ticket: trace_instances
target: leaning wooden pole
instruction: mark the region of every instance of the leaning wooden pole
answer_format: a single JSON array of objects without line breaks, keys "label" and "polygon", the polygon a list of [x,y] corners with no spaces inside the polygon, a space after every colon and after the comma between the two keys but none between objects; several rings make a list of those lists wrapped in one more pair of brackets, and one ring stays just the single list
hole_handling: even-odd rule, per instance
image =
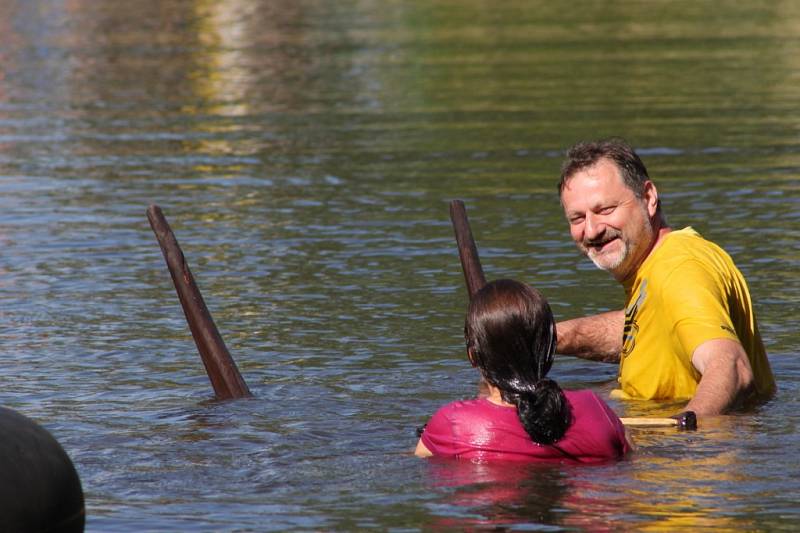
[{"label": "leaning wooden pole", "polygon": [[180,247],[171,228],[158,205],[150,205],[147,211],[147,217],[160,245],[174,284],[189,327],[214,390],[217,399],[222,400],[250,397],[251,393],[239,371],[220,334],[197,286]]},{"label": "leaning wooden pole", "polygon": [[460,200],[453,200],[450,204],[450,216],[454,228],[457,245],[468,292],[470,298],[484,286],[486,285],[486,281],[480,261],[477,248],[471,230],[464,203]]},{"label": "leaning wooden pole", "polygon": [[[487,284],[480,261],[476,244],[472,234],[464,203],[460,200],[453,200],[450,204],[450,215],[454,230],[461,264],[470,301],[476,293]],[[481,376],[478,382],[478,397],[488,396],[489,392],[486,380]]]}]

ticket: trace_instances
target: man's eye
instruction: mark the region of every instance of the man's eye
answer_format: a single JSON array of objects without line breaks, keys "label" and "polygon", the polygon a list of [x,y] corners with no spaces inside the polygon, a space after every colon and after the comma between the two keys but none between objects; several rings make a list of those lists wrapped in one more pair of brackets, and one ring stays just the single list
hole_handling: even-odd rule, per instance
[{"label": "man's eye", "polygon": [[570,224],[573,225],[579,224],[583,222],[584,218],[583,216],[577,216],[569,219]]},{"label": "man's eye", "polygon": [[599,210],[599,213],[605,215],[610,214],[614,211],[615,207],[616,206],[606,206],[608,207],[604,207]]}]

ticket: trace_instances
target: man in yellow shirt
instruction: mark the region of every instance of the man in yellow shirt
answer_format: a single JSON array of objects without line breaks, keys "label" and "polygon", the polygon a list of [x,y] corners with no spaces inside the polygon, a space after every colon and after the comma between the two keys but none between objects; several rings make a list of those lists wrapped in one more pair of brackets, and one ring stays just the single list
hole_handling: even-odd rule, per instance
[{"label": "man in yellow shirt", "polygon": [[746,282],[726,252],[689,228],[673,231],[666,223],[656,189],[638,155],[621,138],[601,141],[577,144],[570,149],[562,168],[559,192],[574,242],[598,267],[611,273],[626,289],[626,309],[557,323],[558,352],[601,361],[620,363],[618,397],[637,399],[688,399],[687,409],[699,415],[721,414],[744,403],[770,398],[776,387],[759,332]]}]

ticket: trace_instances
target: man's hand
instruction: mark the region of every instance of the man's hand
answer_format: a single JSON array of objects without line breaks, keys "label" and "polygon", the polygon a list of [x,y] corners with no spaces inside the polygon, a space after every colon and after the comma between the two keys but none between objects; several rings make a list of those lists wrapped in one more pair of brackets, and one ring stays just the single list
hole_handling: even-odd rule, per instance
[{"label": "man's hand", "polygon": [[725,413],[752,392],[754,385],[754,379],[752,369],[746,353],[739,342],[729,339],[714,339],[701,344],[694,352],[692,358],[693,365],[702,375],[694,397],[686,406],[686,410],[693,411],[699,416],[706,415],[715,415]]},{"label": "man's hand", "polygon": [[619,362],[622,345],[623,330],[625,317],[623,311],[619,310],[586,317],[559,322],[556,326],[557,340],[557,353],[576,356],[591,360],[613,363]]}]

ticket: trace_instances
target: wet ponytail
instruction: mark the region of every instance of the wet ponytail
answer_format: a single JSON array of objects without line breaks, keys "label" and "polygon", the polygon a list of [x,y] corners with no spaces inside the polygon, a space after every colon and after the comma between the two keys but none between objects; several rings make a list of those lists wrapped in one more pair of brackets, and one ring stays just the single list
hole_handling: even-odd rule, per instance
[{"label": "wet ponytail", "polygon": [[539,292],[527,285],[513,280],[497,280],[488,284],[474,295],[470,304],[465,323],[465,336],[470,359],[481,371],[487,382],[498,388],[504,401],[515,405],[522,425],[533,441],[542,444],[552,444],[563,437],[572,421],[571,410],[564,393],[555,381],[545,378],[553,362],[557,339],[554,319],[549,305]]},{"label": "wet ponytail", "polygon": [[572,418],[570,407],[562,390],[555,381],[546,378],[538,381],[535,385],[533,392],[524,392],[520,394],[510,395],[512,402],[516,404],[519,418],[524,428],[534,442],[541,444],[551,444],[558,441],[563,437],[571,423]]}]

